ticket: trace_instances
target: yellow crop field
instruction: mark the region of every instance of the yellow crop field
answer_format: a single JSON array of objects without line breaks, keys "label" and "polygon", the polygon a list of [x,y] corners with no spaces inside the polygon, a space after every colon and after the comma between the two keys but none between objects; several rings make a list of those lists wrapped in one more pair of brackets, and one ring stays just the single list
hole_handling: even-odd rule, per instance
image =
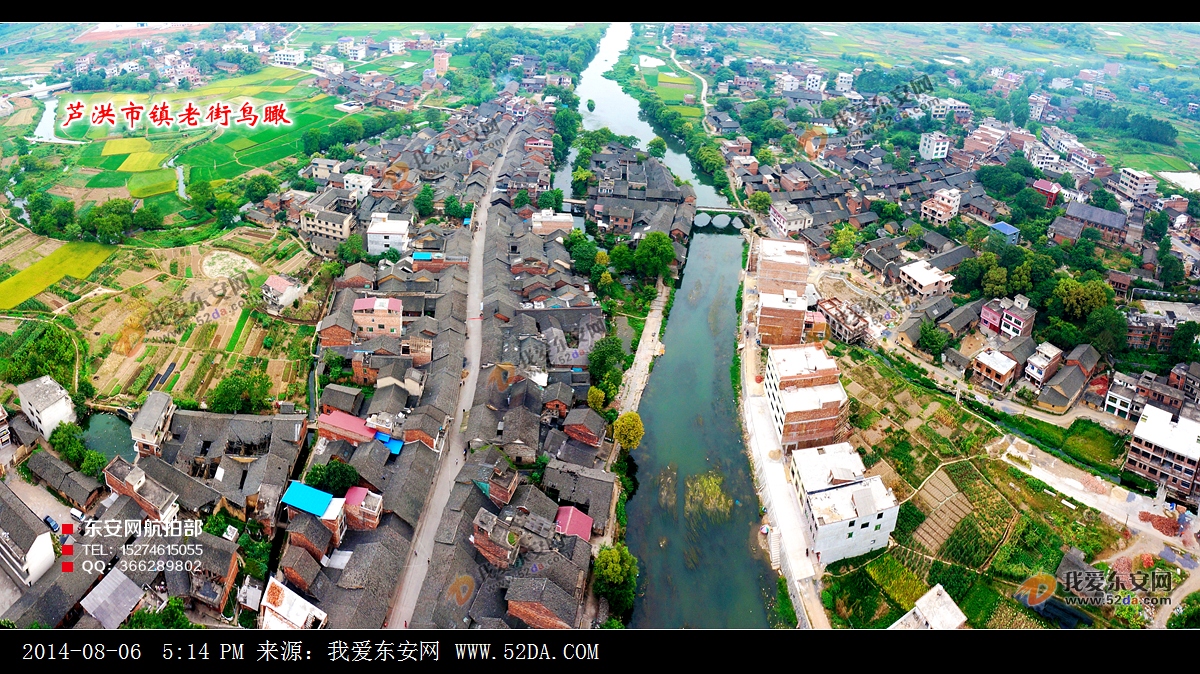
[{"label": "yellow crop field", "polygon": [[128,138],[126,139],[118,139],[106,141],[102,153],[103,156],[148,152],[151,147],[150,142],[144,138]]},{"label": "yellow crop field", "polygon": [[[117,170],[124,172],[138,172],[149,171],[157,169],[166,158],[166,154],[147,152],[143,151],[141,152],[135,152],[129,155]],[[115,141],[107,141],[110,143]]]}]

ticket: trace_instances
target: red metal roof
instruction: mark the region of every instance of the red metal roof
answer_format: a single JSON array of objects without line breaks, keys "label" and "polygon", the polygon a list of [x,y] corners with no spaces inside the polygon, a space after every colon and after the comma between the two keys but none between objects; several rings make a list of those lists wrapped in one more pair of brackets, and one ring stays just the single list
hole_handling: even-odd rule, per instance
[{"label": "red metal roof", "polygon": [[372,438],[376,432],[367,426],[365,420],[342,411],[336,410],[329,413],[318,416],[318,424],[324,424],[351,434]]},{"label": "red metal roof", "polygon": [[590,539],[594,519],[572,506],[563,506],[558,508],[555,521],[557,531],[566,535],[574,535],[578,536],[586,541]]}]

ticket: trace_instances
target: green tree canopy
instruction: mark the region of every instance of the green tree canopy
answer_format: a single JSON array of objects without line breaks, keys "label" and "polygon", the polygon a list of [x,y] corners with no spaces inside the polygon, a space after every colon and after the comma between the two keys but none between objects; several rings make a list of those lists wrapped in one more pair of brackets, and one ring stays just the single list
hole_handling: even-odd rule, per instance
[{"label": "green tree canopy", "polygon": [[665,155],[667,148],[666,140],[661,137],[656,136],[647,143],[649,153],[653,156],[661,158]]},{"label": "green tree canopy", "polygon": [[602,547],[596,558],[594,566],[594,587],[597,594],[608,599],[613,613],[622,614],[632,608],[635,596],[638,571],[638,561],[623,543],[616,543],[615,545]]},{"label": "green tree canopy", "polygon": [[654,231],[648,234],[638,245],[634,253],[636,269],[642,277],[647,279],[668,276],[670,265],[675,259],[675,253],[672,241],[666,233]]},{"label": "green tree canopy", "polygon": [[761,214],[766,214],[770,208],[772,201],[771,196],[769,192],[760,190],[751,195],[746,201],[746,206],[755,212]]},{"label": "green tree canopy", "polygon": [[428,184],[423,185],[419,193],[414,199],[413,203],[420,217],[425,218],[433,214],[434,210],[434,192],[432,186]]},{"label": "green tree canopy", "polygon": [[238,371],[227,375],[208,396],[209,411],[219,413],[232,413],[253,414],[269,408],[271,404],[268,400],[271,382],[266,373],[261,371],[243,372]]}]

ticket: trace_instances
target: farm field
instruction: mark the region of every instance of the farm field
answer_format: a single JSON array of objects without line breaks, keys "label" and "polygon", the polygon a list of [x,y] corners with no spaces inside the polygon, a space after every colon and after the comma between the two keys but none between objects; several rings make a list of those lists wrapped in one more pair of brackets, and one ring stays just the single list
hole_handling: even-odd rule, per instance
[{"label": "farm field", "polygon": [[54,252],[31,265],[16,275],[0,283],[0,309],[10,309],[48,288],[67,276],[82,279],[87,277],[116,250],[116,247],[90,242],[70,242],[58,248]]}]

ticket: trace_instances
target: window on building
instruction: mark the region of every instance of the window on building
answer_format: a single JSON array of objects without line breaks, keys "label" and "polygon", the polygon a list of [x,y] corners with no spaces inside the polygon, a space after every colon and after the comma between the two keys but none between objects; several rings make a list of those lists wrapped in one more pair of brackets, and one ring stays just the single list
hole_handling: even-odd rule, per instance
[{"label": "window on building", "polygon": [[876,531],[882,530],[881,529],[882,525],[881,524],[877,524],[874,529]]},{"label": "window on building", "polygon": [[853,528],[855,524],[855,520],[854,522],[853,520],[849,522],[849,528]]},{"label": "window on building", "polygon": [[852,539],[853,535],[853,532],[849,532],[847,537],[848,539]]},{"label": "window on building", "polygon": [[877,519],[883,519],[884,515],[881,511],[877,516]]}]

